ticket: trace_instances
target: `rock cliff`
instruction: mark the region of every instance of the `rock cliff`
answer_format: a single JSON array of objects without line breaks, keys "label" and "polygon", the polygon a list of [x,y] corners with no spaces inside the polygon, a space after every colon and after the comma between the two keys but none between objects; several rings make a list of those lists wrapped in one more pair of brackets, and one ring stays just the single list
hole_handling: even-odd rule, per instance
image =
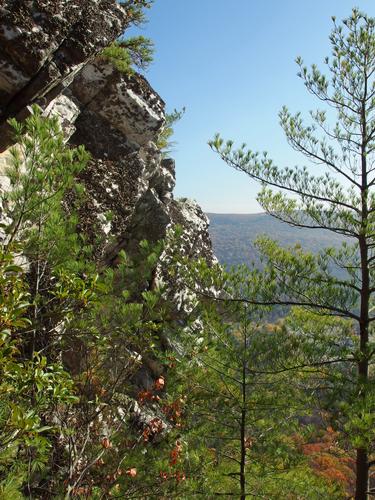
[{"label": "rock cliff", "polygon": [[36,103],[43,109],[46,115],[57,113],[70,145],[83,144],[92,156],[89,166],[81,175],[81,182],[86,186],[87,196],[81,211],[80,226],[91,242],[102,242],[96,246],[97,257],[109,264],[122,248],[134,253],[141,239],[155,241],[165,236],[167,228],[177,223],[185,228],[186,251],[190,254],[212,257],[206,217],[194,202],[174,200],[175,171],[173,160],[163,158],[156,145],[157,140],[165,121],[164,102],[141,74],[125,75],[98,57],[98,53],[125,30],[129,21],[125,9],[112,0],[37,0],[31,1],[5,0],[0,7],[0,148],[3,152],[0,161],[6,161],[6,150],[12,141],[7,131],[7,119],[14,116],[22,120],[30,111],[30,105]]},{"label": "rock cliff", "polygon": [[[30,103],[37,101],[43,106],[62,93],[91,57],[104,48],[124,30],[129,22],[124,9],[112,0],[5,0],[0,5],[0,121],[3,122],[11,116],[24,116]],[[0,148],[4,148],[10,140],[3,129]]]},{"label": "rock cliff", "polygon": [[[80,230],[92,246],[98,269],[116,264],[119,253],[123,249],[133,257],[138,257],[140,240],[155,242],[165,237],[169,229],[178,224],[183,228],[181,249],[187,257],[202,256],[213,260],[206,216],[194,201],[174,199],[175,173],[174,161],[163,157],[157,144],[165,123],[165,104],[143,76],[136,74],[124,74],[103,59],[100,52],[121,34],[129,22],[125,9],[112,0],[3,0],[0,4],[0,219],[2,223],[2,192],[10,188],[3,170],[10,157],[11,136],[7,121],[11,116],[23,121],[32,111],[31,105],[38,104],[45,116],[57,115],[69,146],[83,145],[90,154],[89,165],[79,174],[79,182],[85,186],[84,200],[79,205],[78,222]],[[118,361],[129,367],[123,389],[119,388],[114,397],[117,380],[106,397],[106,391],[101,392],[106,406],[93,409],[97,429],[87,417],[85,404],[62,416],[53,409],[52,415],[44,416],[46,422],[75,428],[74,445],[71,449],[63,438],[54,444],[56,468],[51,467],[50,485],[52,489],[62,482],[73,495],[81,481],[85,491],[90,491],[94,480],[90,478],[90,467],[97,462],[97,451],[88,449],[88,435],[95,444],[99,432],[102,437],[102,446],[107,441],[114,423],[120,420],[126,436],[136,428],[136,434],[156,441],[155,435],[169,429],[168,419],[158,403],[138,404],[140,394],[152,390],[158,377],[166,370],[141,342],[134,346],[130,339],[123,349],[130,362]],[[194,300],[178,279],[167,278],[168,257],[173,253],[173,245],[167,245],[152,274],[151,283],[142,283],[148,290],[157,281],[165,283],[163,299],[168,299],[168,324],[171,331],[177,323],[182,326]],[[67,340],[58,358],[73,375],[84,373],[87,362],[80,339]],[[169,333],[163,329],[158,335],[160,350],[171,343]],[[62,458],[69,447],[72,466],[68,470]],[[108,370],[112,367],[114,357],[104,361]],[[71,193],[65,200],[67,210],[72,202]],[[0,226],[0,243],[7,237]],[[88,386],[95,387],[87,374]],[[156,421],[161,427],[154,431]]]},{"label": "rock cliff", "polygon": [[[11,138],[7,131],[7,118],[14,116],[20,120],[27,116],[33,104],[39,104],[46,116],[57,114],[69,145],[75,146],[83,144],[92,156],[88,166],[80,175],[80,181],[85,187],[85,202],[80,205],[79,227],[93,247],[95,259],[103,265],[113,265],[121,249],[135,257],[139,251],[139,242],[144,239],[155,242],[165,237],[168,230],[177,224],[183,228],[183,251],[188,257],[203,256],[212,261],[213,257],[208,230],[208,219],[196,203],[189,200],[175,200],[173,194],[175,183],[175,161],[163,157],[156,144],[165,122],[165,104],[143,76],[135,73],[130,75],[120,72],[100,56],[100,51],[115,39],[126,28],[128,21],[125,10],[113,0],[41,0],[29,1],[6,0],[0,8],[0,138],[0,172],[7,160]],[[167,283],[168,300],[175,303],[176,318],[183,318],[189,310],[190,295],[181,289],[181,284],[176,281]],[[162,259],[154,273],[156,279],[166,281]],[[147,386],[149,377],[146,370],[138,385]],[[0,188],[6,189],[6,178],[0,176]]]}]

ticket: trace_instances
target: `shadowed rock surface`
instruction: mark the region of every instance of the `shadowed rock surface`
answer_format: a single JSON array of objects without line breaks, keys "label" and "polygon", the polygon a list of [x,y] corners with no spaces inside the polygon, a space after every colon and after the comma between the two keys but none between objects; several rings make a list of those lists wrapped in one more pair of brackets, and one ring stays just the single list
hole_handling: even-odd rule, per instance
[{"label": "shadowed rock surface", "polygon": [[[0,7],[0,121],[4,123],[10,116],[26,116],[27,107],[37,101],[44,107],[55,97],[61,94],[91,57],[107,46],[122,33],[128,22],[124,9],[113,0],[36,0],[32,1],[18,0],[5,0]],[[9,144],[9,137],[3,125],[0,143],[0,151]]]}]

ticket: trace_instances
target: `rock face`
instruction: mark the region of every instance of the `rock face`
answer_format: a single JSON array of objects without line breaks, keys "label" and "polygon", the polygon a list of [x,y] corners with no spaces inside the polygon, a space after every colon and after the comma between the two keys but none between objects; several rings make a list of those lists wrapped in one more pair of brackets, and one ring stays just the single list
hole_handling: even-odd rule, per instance
[{"label": "rock face", "polygon": [[[71,118],[63,120],[70,132],[74,122],[75,131],[69,140],[72,145],[84,144],[92,158],[89,165],[80,176],[81,182],[85,185],[88,196],[81,214],[81,225],[92,243],[102,241],[97,247],[98,256],[108,264],[115,259],[122,248],[132,255],[137,252],[139,242],[144,239],[154,242],[164,237],[168,228],[176,224],[185,227],[191,241],[190,251],[197,255],[204,252],[208,259],[212,257],[206,215],[192,202],[177,202],[173,197],[175,182],[175,166],[173,160],[163,158],[156,145],[160,132],[165,123],[164,102],[141,75],[124,75],[98,58],[83,69],[62,97],[70,102],[65,108]],[[58,111],[60,107],[61,97],[56,102]],[[74,113],[75,108],[79,110],[78,115]]]},{"label": "rock face", "polygon": [[[153,242],[164,238],[169,228],[179,224],[183,229],[183,251],[188,257],[203,256],[209,260],[213,259],[206,216],[194,201],[174,199],[175,173],[174,160],[163,158],[156,144],[165,122],[164,102],[140,74],[125,75],[104,61],[98,53],[112,42],[127,25],[126,12],[113,0],[3,0],[0,5],[0,174],[9,159],[11,137],[8,133],[6,120],[13,116],[22,121],[30,112],[30,106],[35,103],[39,105],[46,116],[57,115],[68,143],[73,146],[84,144],[92,158],[78,180],[85,186],[85,200],[79,211],[79,228],[93,245],[95,257],[101,264],[110,265],[116,262],[119,252],[123,249],[132,256],[139,252],[139,242],[144,239]],[[160,372],[160,366],[152,359],[140,353],[141,365],[131,382],[136,395],[140,389],[149,390]],[[189,298],[178,283],[168,283],[167,288],[168,298],[175,301],[176,319],[184,318],[189,306]],[[156,406],[142,411],[134,400],[134,421],[142,428],[156,416],[161,419],[160,408]],[[80,349],[64,352],[64,363],[73,370],[80,366]],[[168,265],[161,259],[154,272],[157,279],[166,281],[163,269]],[[1,220],[1,189],[7,189],[6,179],[0,175],[0,216]],[[6,236],[0,232],[0,240]]]},{"label": "rock face", "polygon": [[[55,97],[61,94],[91,57],[110,44],[125,28],[128,20],[124,9],[113,0],[2,0],[0,7],[0,121],[4,122],[9,116],[25,115],[28,106],[36,101],[45,106]],[[2,129],[0,150],[5,148],[10,141]]]},{"label": "rock face", "polygon": [[[175,170],[173,160],[163,158],[156,145],[160,133],[165,123],[164,102],[141,75],[125,75],[97,56],[98,52],[111,43],[126,27],[128,20],[125,10],[113,0],[3,0],[0,10],[0,151],[10,144],[6,132],[6,119],[12,116],[25,117],[31,104],[38,103],[47,115],[58,115],[68,141],[73,145],[83,144],[91,155],[91,161],[79,178],[85,186],[87,195],[80,214],[80,226],[94,246],[97,258],[108,264],[115,260],[120,250],[125,249],[131,254],[137,252],[139,242],[144,238],[152,242],[164,237],[168,228],[178,223],[184,228],[185,253],[212,259],[211,243],[207,232],[208,224],[207,218],[196,204],[187,200],[174,201]],[[6,162],[6,151],[0,160]]]}]

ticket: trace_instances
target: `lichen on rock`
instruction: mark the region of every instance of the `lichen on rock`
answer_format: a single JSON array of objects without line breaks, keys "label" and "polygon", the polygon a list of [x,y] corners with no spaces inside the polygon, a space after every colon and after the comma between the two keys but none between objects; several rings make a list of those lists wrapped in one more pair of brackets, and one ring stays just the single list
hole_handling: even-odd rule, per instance
[{"label": "lichen on rock", "polygon": [[[196,202],[175,200],[173,194],[175,183],[175,165],[173,160],[164,158],[156,144],[165,125],[165,103],[144,77],[136,73],[129,75],[122,73],[98,56],[99,52],[120,35],[129,21],[124,9],[113,0],[36,0],[32,1],[4,0],[0,7],[0,150],[0,169],[9,159],[9,147],[12,142],[7,125],[7,118],[12,117],[22,120],[30,113],[31,105],[36,103],[41,107],[45,116],[58,116],[67,144],[73,146],[84,145],[91,157],[87,167],[79,175],[78,181],[84,186],[84,199],[80,202],[78,211],[79,229],[93,249],[93,257],[102,265],[114,265],[122,249],[132,256],[139,252],[139,244],[144,239],[154,243],[165,238],[169,230],[178,224],[183,229],[183,252],[185,256],[214,259],[208,231],[208,219]],[[163,271],[166,262],[161,259],[155,272],[159,280],[164,280],[169,298],[175,303],[176,314],[186,315],[195,299],[177,283],[170,281]],[[154,359],[135,353],[143,361],[133,380],[135,394],[140,389],[147,389],[160,371]],[[134,403],[134,416],[142,427],[160,418],[157,408],[142,409]],[[79,368],[79,350],[71,354],[71,364]],[[7,189],[5,177],[0,177],[0,189]],[[72,200],[65,200],[68,207]]]}]

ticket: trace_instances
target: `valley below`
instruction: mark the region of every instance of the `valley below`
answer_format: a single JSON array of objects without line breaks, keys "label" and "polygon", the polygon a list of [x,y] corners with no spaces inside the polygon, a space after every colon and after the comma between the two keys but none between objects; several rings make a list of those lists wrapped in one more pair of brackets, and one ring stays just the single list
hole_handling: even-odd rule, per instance
[{"label": "valley below", "polygon": [[260,236],[264,235],[276,240],[284,247],[300,244],[304,250],[316,253],[325,248],[332,246],[339,247],[344,240],[343,236],[321,229],[310,229],[293,227],[265,213],[249,214],[229,214],[207,213],[210,223],[209,230],[213,245],[214,252],[220,263],[230,266],[244,264],[250,265],[253,261],[258,267],[260,263],[260,257],[255,245],[255,240]]}]

